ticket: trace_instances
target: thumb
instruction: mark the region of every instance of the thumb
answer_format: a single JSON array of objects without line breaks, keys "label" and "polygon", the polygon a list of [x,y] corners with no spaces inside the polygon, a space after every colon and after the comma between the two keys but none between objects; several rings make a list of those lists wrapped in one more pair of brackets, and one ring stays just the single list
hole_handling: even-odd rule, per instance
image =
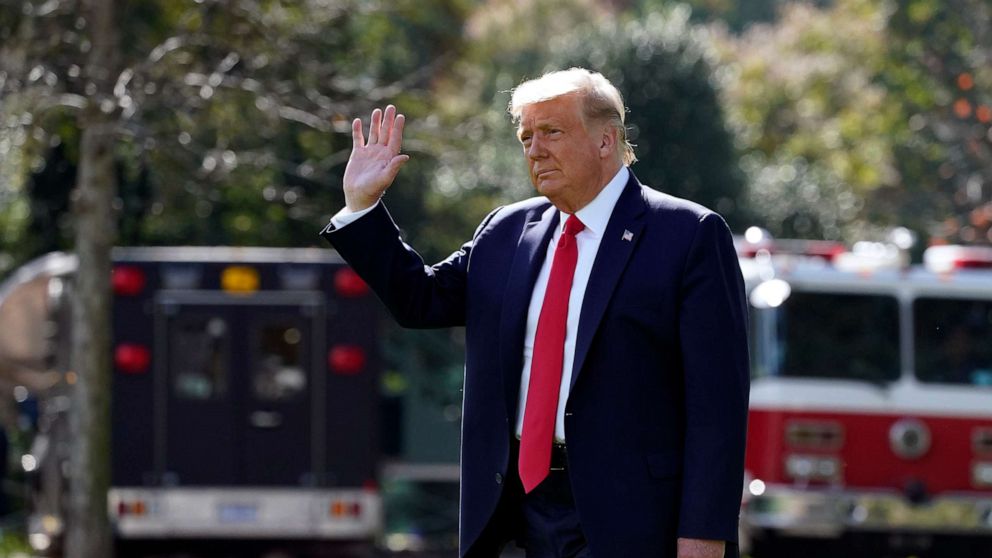
[{"label": "thumb", "polygon": [[401,168],[410,158],[408,155],[402,154],[396,156],[391,159],[387,165],[387,172],[391,178],[395,178]]}]

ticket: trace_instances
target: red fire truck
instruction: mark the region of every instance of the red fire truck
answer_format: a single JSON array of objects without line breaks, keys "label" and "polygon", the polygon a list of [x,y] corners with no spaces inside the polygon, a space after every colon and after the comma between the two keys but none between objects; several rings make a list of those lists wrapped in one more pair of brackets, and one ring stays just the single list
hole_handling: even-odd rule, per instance
[{"label": "red fire truck", "polygon": [[970,558],[992,557],[992,248],[937,246],[925,250],[924,265],[908,265],[905,253],[892,245],[860,242],[850,250],[837,243],[775,241],[754,228],[737,244],[752,306],[752,381],[741,536],[755,558],[770,556],[931,556]]},{"label": "red fire truck", "polygon": [[[326,553],[345,556],[370,554],[382,524],[382,505],[377,485],[378,383],[376,341],[379,305],[366,286],[332,251],[319,249],[183,248],[119,248],[113,254],[112,488],[108,496],[109,511],[123,556],[149,547],[160,553],[183,540],[183,551],[193,542],[222,541],[226,552],[243,540],[252,546],[303,555]],[[67,359],[69,312],[76,261],[72,254],[52,253],[24,266],[0,287],[0,372],[35,390],[39,403],[38,434],[22,465],[36,480],[29,523],[30,541],[37,550],[58,555],[61,539],[68,456],[67,415],[74,375]]]}]

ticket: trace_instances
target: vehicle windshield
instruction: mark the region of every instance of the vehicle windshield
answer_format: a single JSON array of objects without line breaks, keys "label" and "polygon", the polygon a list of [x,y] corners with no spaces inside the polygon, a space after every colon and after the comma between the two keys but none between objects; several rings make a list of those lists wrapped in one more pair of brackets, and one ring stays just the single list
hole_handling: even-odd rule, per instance
[{"label": "vehicle windshield", "polygon": [[897,301],[893,296],[808,292],[793,290],[792,294],[777,311],[776,354],[770,363],[773,373],[781,376],[861,380],[873,382],[887,382],[896,380],[900,373],[899,348],[899,310]]},{"label": "vehicle windshield", "polygon": [[914,303],[914,326],[916,375],[920,381],[934,383],[961,384],[992,387],[992,300],[919,298]]}]

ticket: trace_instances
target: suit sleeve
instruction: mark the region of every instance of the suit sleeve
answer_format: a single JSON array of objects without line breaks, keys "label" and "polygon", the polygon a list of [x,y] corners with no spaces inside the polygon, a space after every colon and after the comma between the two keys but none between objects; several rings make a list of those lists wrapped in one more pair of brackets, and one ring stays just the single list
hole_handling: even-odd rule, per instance
[{"label": "suit sleeve", "polygon": [[742,489],[749,388],[749,362],[747,340],[747,309],[742,276],[729,229],[720,216],[709,212],[701,218],[687,257],[684,270],[679,317],[680,341],[683,360],[686,422],[683,484],[679,531],[680,537],[736,541]]},{"label": "suit sleeve", "polygon": [[381,200],[375,208],[347,226],[337,229],[331,223],[320,233],[371,287],[401,326],[411,328],[431,328],[460,326],[465,324],[465,302],[468,267],[473,243],[498,210],[494,210],[480,225],[472,239],[444,260],[429,267],[417,252],[401,240],[399,230]]}]

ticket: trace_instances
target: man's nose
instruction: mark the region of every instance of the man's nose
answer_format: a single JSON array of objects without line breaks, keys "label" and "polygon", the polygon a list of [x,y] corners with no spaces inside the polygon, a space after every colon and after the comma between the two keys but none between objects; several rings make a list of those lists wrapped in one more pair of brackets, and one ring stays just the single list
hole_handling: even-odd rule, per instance
[{"label": "man's nose", "polygon": [[531,138],[529,146],[526,151],[527,157],[531,159],[536,159],[540,158],[544,156],[546,152],[543,146],[543,142],[538,139],[537,136]]}]

